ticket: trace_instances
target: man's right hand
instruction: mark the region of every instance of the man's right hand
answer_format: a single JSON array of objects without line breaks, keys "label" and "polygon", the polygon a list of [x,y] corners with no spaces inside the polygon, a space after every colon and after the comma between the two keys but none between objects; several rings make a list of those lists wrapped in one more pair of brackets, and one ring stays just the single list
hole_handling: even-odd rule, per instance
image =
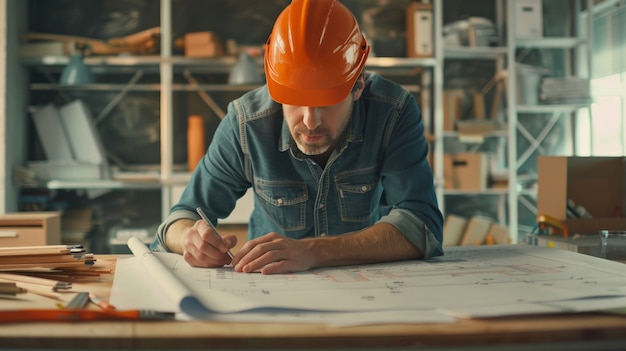
[{"label": "man's right hand", "polygon": [[232,262],[227,253],[229,249],[234,247],[237,243],[237,239],[235,235],[225,235],[222,239],[202,220],[195,221],[187,220],[180,220],[171,225],[166,235],[166,241],[169,249],[175,252],[182,254],[186,262],[195,267],[211,267],[209,268],[221,267]]}]

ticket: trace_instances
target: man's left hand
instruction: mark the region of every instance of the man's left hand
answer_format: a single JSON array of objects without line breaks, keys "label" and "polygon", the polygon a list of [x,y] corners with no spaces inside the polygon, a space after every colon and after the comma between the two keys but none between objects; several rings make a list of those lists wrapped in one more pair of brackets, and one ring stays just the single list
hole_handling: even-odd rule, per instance
[{"label": "man's left hand", "polygon": [[235,271],[248,273],[255,272],[259,272],[263,274],[272,274],[285,273],[309,270],[315,266],[315,258],[311,239],[303,239],[299,240],[290,238],[284,236],[273,232],[254,239],[246,243],[236,255],[232,263],[234,267]]}]

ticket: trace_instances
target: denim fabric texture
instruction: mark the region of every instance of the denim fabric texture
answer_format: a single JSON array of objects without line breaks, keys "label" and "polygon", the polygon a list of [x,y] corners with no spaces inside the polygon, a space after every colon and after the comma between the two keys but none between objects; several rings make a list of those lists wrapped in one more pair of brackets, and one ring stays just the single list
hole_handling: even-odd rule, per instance
[{"label": "denim fabric texture", "polygon": [[275,232],[294,238],[317,237],[343,234],[361,230],[378,222],[388,222],[396,227],[424,253],[425,258],[442,255],[443,220],[434,190],[432,171],[427,161],[428,150],[420,110],[413,96],[397,84],[374,73],[367,73],[364,93],[355,103],[343,142],[334,150],[324,169],[299,151],[292,139],[283,117],[282,106],[271,99],[266,86],[256,89],[229,103],[226,116],[220,123],[206,154],[196,168],[178,203],[172,207],[169,215],[159,228],[151,249],[167,251],[163,239],[163,234],[171,223],[182,218],[199,219],[194,209],[200,206],[214,223],[230,214],[239,198],[252,186],[254,193],[254,209],[249,221],[249,239]]}]

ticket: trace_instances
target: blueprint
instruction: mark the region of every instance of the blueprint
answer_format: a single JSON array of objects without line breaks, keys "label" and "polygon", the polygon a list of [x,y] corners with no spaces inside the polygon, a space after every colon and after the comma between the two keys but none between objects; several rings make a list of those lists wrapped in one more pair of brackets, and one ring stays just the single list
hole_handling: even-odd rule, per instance
[{"label": "blueprint", "polygon": [[[257,273],[237,273],[230,267],[211,269],[190,267],[180,255],[168,253],[153,253],[144,251],[145,245],[137,246],[129,244],[136,260],[118,261],[112,295],[122,304],[125,297],[123,292],[116,294],[116,285],[120,272],[132,270],[125,266],[135,265],[139,272],[147,270],[152,285],[167,280],[163,301],[170,301],[172,308],[194,316],[200,316],[204,313],[281,312],[351,313],[396,311],[437,312],[456,317],[482,317],[529,313],[562,312],[626,307],[626,270],[623,264],[567,251],[526,245],[476,246],[455,247],[447,249],[445,255],[434,259],[318,269],[294,274],[264,275]],[[166,291],[177,285],[170,293]]]}]

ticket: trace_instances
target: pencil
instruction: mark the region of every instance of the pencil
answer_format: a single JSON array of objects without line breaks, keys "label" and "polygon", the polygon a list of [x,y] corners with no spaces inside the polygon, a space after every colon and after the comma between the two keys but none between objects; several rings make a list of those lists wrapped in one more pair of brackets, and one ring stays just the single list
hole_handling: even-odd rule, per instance
[{"label": "pencil", "polygon": [[17,283],[20,287],[24,288],[29,293],[57,300],[61,300],[62,294],[55,292],[52,288],[34,284],[19,282],[21,283]]},{"label": "pencil", "polygon": [[[221,235],[219,233],[215,227],[205,214],[203,210],[199,207],[196,210],[197,212],[207,225],[209,225],[218,238],[222,239],[223,240]],[[234,256],[230,250],[226,250],[228,255],[233,260]]]},{"label": "pencil", "polygon": [[7,295],[14,296],[18,294],[25,293],[27,292],[27,290],[18,286],[13,282],[0,282],[0,295]]},{"label": "pencil", "polygon": [[84,248],[79,245],[51,245],[47,246],[27,246],[5,247],[0,247],[0,257],[5,256],[13,256],[36,255],[56,255],[63,254],[78,253],[85,252]]}]

